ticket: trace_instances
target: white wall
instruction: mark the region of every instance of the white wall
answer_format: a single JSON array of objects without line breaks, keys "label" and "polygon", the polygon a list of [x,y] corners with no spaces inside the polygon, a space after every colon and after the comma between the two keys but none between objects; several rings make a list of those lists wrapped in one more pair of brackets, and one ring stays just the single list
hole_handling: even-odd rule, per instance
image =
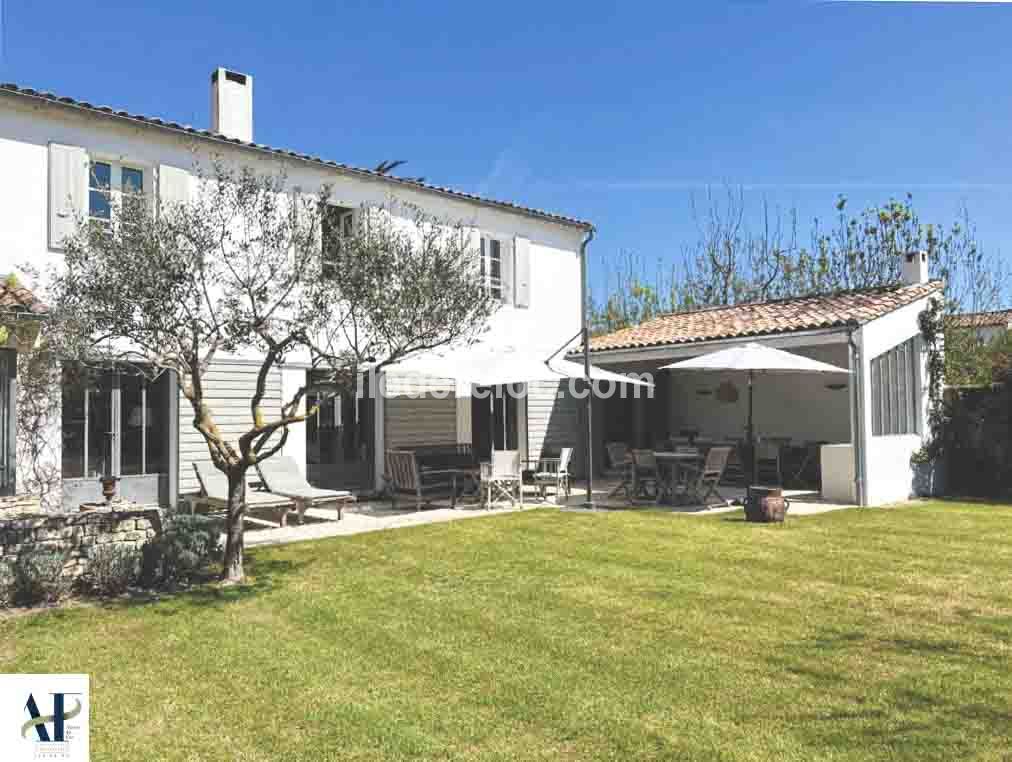
[{"label": "white wall", "polygon": [[913,473],[910,463],[910,455],[921,446],[921,438],[917,435],[872,436],[868,442],[867,504],[871,506],[904,501],[913,495]]},{"label": "white wall", "polygon": [[[387,204],[393,199],[418,205],[431,214],[482,230],[510,236],[522,236],[530,241],[531,294],[529,308],[504,307],[491,319],[486,338],[489,342],[536,345],[553,351],[579,331],[579,248],[584,232],[577,228],[505,210],[393,184],[382,179],[358,176],[296,159],[285,159],[242,147],[203,141],[187,136],[39,102],[30,102],[19,96],[0,93],[0,164],[5,182],[0,182],[0,273],[15,271],[25,262],[44,273],[50,266],[59,266],[62,255],[48,248],[48,144],[53,142],[85,148],[92,155],[144,167],[147,182],[161,164],[191,171],[195,160],[208,169],[211,154],[220,154],[227,162],[272,173],[284,168],[290,185],[312,193],[325,183],[331,186],[331,202],[354,208],[367,204]],[[304,466],[305,444],[300,448],[296,440],[305,438],[293,431],[285,450]],[[185,400],[180,406],[183,432],[190,428]],[[180,453],[180,469],[186,482],[190,462]],[[27,283],[45,296],[45,283]],[[286,373],[300,373],[291,362]],[[292,375],[284,384],[286,391],[295,380]],[[184,435],[180,447],[189,446]]]},{"label": "white wall", "polygon": [[[833,443],[850,442],[850,408],[848,390],[828,390],[825,384],[833,382],[849,383],[850,379],[845,375],[834,376],[792,374],[771,376],[757,376],[754,385],[754,423],[757,437],[786,437],[802,441],[825,441]],[[682,428],[696,428],[704,436],[717,438],[744,437],[748,414],[747,383],[742,374],[729,374],[659,371],[671,374],[670,433],[675,434]],[[834,344],[824,346],[791,348],[792,352],[847,369],[849,363],[847,344]],[[726,403],[719,400],[715,392],[724,380],[733,383],[740,394],[737,403]],[[707,396],[698,395],[697,390],[708,390],[714,393]]]},{"label": "white wall", "polygon": [[855,478],[855,464],[853,443],[824,445],[820,448],[821,484],[821,495],[823,499],[836,503],[853,504],[857,502]]},{"label": "white wall", "polygon": [[927,308],[929,297],[910,304],[862,326],[857,339],[861,349],[862,385],[861,422],[864,434],[863,466],[865,487],[865,504],[875,505],[906,500],[912,495],[912,470],[909,457],[921,447],[928,434],[927,415],[929,406],[927,383],[927,354],[922,345],[920,361],[917,365],[915,389],[919,402],[919,434],[884,436],[872,436],[871,383],[871,360],[913,337],[920,336],[919,315]]}]

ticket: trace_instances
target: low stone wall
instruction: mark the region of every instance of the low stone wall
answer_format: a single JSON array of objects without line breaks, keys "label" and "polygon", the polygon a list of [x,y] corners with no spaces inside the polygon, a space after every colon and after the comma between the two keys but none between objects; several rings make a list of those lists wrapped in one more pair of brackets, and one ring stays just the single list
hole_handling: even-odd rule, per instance
[{"label": "low stone wall", "polygon": [[26,514],[37,514],[42,512],[41,501],[37,495],[23,494],[18,495],[0,497],[0,520],[16,517]]},{"label": "low stone wall", "polygon": [[76,577],[84,573],[92,556],[100,546],[112,544],[138,549],[149,539],[161,532],[161,514],[156,508],[139,508],[52,514],[24,515],[14,518],[0,519],[0,560],[7,559],[13,561],[20,553],[31,552],[50,553],[54,552],[65,553],[67,558],[65,573]]}]

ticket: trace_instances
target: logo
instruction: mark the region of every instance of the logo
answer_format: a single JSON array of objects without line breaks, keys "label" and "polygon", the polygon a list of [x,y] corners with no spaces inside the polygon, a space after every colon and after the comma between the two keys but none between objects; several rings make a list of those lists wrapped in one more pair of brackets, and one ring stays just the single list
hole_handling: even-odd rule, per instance
[{"label": "logo", "polygon": [[0,746],[5,752],[4,759],[13,762],[32,760],[60,760],[64,762],[77,762],[89,759],[88,696],[89,680],[87,675],[0,675]]}]

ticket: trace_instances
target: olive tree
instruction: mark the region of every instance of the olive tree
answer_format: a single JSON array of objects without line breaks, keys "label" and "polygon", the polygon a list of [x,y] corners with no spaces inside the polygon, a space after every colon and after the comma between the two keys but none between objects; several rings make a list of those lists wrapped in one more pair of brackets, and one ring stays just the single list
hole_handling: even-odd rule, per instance
[{"label": "olive tree", "polygon": [[[195,172],[197,189],[185,203],[164,204],[155,212],[149,198],[124,194],[108,221],[82,220],[74,237],[67,241],[63,267],[51,275],[49,299],[52,314],[50,338],[63,360],[131,368],[148,375],[172,372],[193,414],[192,424],[206,443],[213,465],[226,475],[229,484],[223,580],[242,580],[246,471],[283,449],[291,427],[316,412],[304,409],[305,384],[282,403],[280,415],[269,415],[265,403],[269,376],[294,357],[308,364],[335,394],[350,387],[364,370],[376,371],[414,352],[474,339],[486,324],[494,303],[476,284],[477,257],[468,228],[393,201],[363,209],[356,229],[337,232],[328,223],[328,188],[309,193],[288,186],[284,173],[264,174],[214,161],[212,173]],[[255,387],[250,390],[248,429],[231,439],[219,429],[205,379],[216,359],[226,355],[255,358],[259,365]]]}]

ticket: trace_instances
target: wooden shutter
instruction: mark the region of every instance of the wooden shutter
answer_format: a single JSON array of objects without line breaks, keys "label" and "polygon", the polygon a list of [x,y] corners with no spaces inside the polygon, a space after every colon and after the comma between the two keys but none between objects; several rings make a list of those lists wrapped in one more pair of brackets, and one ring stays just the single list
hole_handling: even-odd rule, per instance
[{"label": "wooden shutter", "polygon": [[514,297],[514,268],[513,247],[512,242],[502,238],[500,242],[501,272],[502,290],[502,303],[508,305],[512,305]]},{"label": "wooden shutter", "polygon": [[88,181],[89,161],[87,153],[83,148],[58,144],[49,143],[49,223],[48,227],[50,248],[60,250],[64,249],[64,241],[76,232],[78,215],[86,215],[88,210]]},{"label": "wooden shutter", "polygon": [[186,204],[189,200],[190,189],[189,185],[190,179],[188,171],[166,165],[160,165],[158,169],[158,206],[160,213],[174,205]]},{"label": "wooden shutter", "polygon": [[527,308],[530,304],[530,244],[527,238],[516,236],[514,240],[514,303],[516,307]]}]

